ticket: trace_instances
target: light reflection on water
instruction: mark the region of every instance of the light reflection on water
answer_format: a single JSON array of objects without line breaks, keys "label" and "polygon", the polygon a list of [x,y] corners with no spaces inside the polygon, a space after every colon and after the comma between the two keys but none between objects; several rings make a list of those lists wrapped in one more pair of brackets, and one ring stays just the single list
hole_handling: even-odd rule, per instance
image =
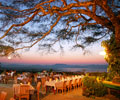
[{"label": "light reflection on water", "polygon": [[84,68],[59,68],[56,70],[67,72],[107,72],[107,69],[96,69]]}]

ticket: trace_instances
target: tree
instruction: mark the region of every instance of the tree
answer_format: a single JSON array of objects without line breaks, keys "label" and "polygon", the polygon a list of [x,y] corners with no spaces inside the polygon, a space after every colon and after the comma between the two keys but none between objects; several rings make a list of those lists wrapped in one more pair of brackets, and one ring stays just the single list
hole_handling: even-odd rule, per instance
[{"label": "tree", "polygon": [[[0,29],[1,33],[0,38],[0,50],[1,56],[7,56],[12,53],[20,49],[30,48],[37,44],[39,45],[40,49],[47,47],[49,51],[56,42],[60,42],[59,43],[60,48],[63,48],[60,41],[63,40],[75,40],[75,43],[74,47],[79,47],[84,48],[88,43],[92,43],[110,35],[111,33],[115,34],[115,39],[117,44],[119,44],[120,42],[120,1],[118,0],[9,0],[0,0],[0,23],[1,21]],[[93,30],[91,31],[86,31],[88,30]]]},{"label": "tree", "polygon": [[102,45],[105,49],[106,54],[105,58],[109,66],[108,67],[109,76],[110,76],[112,80],[114,76],[119,75],[120,77],[120,45],[117,45],[116,41],[115,40],[115,35],[113,34],[110,39],[106,40],[102,42]]}]

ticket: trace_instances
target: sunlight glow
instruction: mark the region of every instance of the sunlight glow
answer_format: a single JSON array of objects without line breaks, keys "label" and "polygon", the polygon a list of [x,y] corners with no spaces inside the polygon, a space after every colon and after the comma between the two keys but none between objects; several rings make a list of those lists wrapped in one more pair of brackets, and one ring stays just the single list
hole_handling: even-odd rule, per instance
[{"label": "sunlight glow", "polygon": [[11,56],[8,56],[9,61],[11,58],[12,60]]},{"label": "sunlight glow", "polygon": [[106,52],[104,51],[102,51],[98,54],[105,56],[106,54]]}]

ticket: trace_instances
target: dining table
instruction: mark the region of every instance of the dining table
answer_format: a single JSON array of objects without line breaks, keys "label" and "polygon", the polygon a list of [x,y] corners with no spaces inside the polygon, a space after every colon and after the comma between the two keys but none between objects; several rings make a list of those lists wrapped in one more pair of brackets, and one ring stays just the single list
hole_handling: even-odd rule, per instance
[{"label": "dining table", "polygon": [[45,78],[45,75],[38,75],[37,78],[37,82],[41,82],[41,78]]},{"label": "dining table", "polygon": [[[62,84],[62,82],[66,81],[66,85],[68,85],[68,81],[71,80],[72,80],[72,84],[74,84],[74,80],[77,79],[82,78],[80,77],[70,77],[65,79],[63,78],[60,80],[61,79],[57,80],[50,80],[45,82],[46,91],[47,93],[47,87],[52,87],[52,89],[55,95],[56,88],[56,85],[61,84]],[[77,80],[77,82],[78,82],[78,81]]]},{"label": "dining table", "polygon": [[[13,84],[13,92],[15,100],[17,96],[18,95],[20,94],[20,86],[25,84],[19,83],[21,84]],[[30,100],[31,100],[32,95],[34,94],[35,89],[32,85],[28,84],[25,85],[28,85],[29,85],[30,89],[29,87],[29,92]]]}]

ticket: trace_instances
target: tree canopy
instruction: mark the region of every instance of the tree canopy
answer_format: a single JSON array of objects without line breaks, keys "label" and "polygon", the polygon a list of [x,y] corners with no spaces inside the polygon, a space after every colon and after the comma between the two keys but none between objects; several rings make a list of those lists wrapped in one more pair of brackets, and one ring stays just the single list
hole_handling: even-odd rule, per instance
[{"label": "tree canopy", "polygon": [[108,71],[110,74],[111,77],[112,75],[112,80],[115,75],[120,75],[120,45],[117,45],[116,41],[115,40],[115,35],[113,35],[115,34],[111,35],[111,38],[107,40],[103,41],[102,40],[102,45],[105,49],[106,55],[105,54],[105,59],[109,65],[108,67]]},{"label": "tree canopy", "polygon": [[112,34],[115,34],[115,39],[118,45],[120,42],[120,1],[118,0],[0,0],[0,24],[1,22],[0,29],[0,52],[1,56],[6,56],[20,49],[30,48],[34,46],[36,44],[38,44],[40,48],[46,47],[50,49],[56,42],[60,42],[59,43],[60,48],[62,48],[61,41],[66,40],[70,41],[74,39],[75,43],[74,47],[79,47],[83,48],[87,45],[91,43],[95,42],[103,38]]}]

